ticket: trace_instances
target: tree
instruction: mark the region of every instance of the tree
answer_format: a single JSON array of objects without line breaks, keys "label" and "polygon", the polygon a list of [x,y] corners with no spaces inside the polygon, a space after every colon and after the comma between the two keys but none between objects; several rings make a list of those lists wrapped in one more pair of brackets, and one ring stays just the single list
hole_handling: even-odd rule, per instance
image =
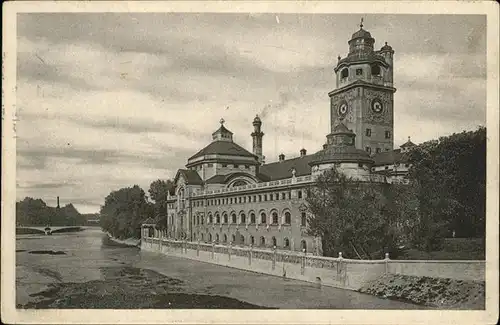
[{"label": "tree", "polygon": [[419,226],[422,238],[427,238],[427,243],[422,244],[428,249],[439,247],[439,243],[435,245],[431,243],[434,239],[426,237],[431,236],[443,237],[450,236],[454,231],[458,237],[483,237],[485,232],[486,170],[486,128],[480,127],[477,131],[464,132],[424,143],[413,149],[410,155],[411,166],[409,176],[416,188],[421,210],[421,222]]},{"label": "tree", "polygon": [[338,252],[342,252],[347,256],[362,258],[382,258],[385,252],[394,252],[398,241],[397,208],[388,198],[392,195],[390,185],[370,182],[361,182],[350,179],[335,169],[331,169],[319,176],[314,186],[310,188],[307,200],[312,217],[309,218],[309,233],[313,236],[321,236],[324,256],[337,256]]},{"label": "tree", "polygon": [[101,226],[104,230],[109,232],[113,236],[121,239],[128,238],[140,238],[140,229],[142,221],[153,215],[153,208],[152,204],[148,202],[144,191],[139,186],[135,185],[134,186],[120,189],[112,192],[105,198],[105,202],[100,211],[101,219],[100,217]]},{"label": "tree", "polygon": [[151,198],[154,202],[154,207],[155,215],[157,222],[157,227],[161,229],[166,229],[167,223],[168,213],[168,209],[167,200],[168,194],[174,194],[173,192],[175,188],[174,183],[170,180],[166,180],[166,181],[158,179],[150,184],[149,193]]}]

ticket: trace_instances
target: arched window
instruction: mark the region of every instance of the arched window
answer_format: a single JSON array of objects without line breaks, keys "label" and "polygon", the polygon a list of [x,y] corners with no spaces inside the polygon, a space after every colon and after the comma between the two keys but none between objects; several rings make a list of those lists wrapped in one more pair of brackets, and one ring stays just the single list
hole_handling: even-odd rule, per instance
[{"label": "arched window", "polygon": [[288,212],[285,212],[285,224],[289,225],[290,223],[291,225],[291,216],[290,212],[286,211]]},{"label": "arched window", "polygon": [[375,64],[374,63],[371,67],[371,74],[374,76],[379,76],[381,74],[381,70],[379,65]]},{"label": "arched window", "polygon": [[240,220],[241,224],[246,224],[246,216],[243,212],[240,216]]},{"label": "arched window", "polygon": [[237,222],[237,217],[235,213],[234,212],[231,216],[232,222],[234,224],[238,223]]},{"label": "arched window", "polygon": [[205,224],[204,223],[204,219],[202,215],[201,220],[201,225]]},{"label": "arched window", "polygon": [[253,245],[255,244],[255,240],[254,236],[250,236],[250,244]]},{"label": "arched window", "polygon": [[250,222],[251,224],[255,224],[256,222],[256,218],[255,213],[251,213],[250,216]]},{"label": "arched window", "polygon": [[197,241],[196,240],[196,233],[193,233],[193,240]]},{"label": "arched window", "polygon": [[234,182],[232,186],[234,187],[247,185],[247,182],[246,182],[242,180],[238,180]]},{"label": "arched window", "polygon": [[212,242],[212,234],[210,233],[209,232],[208,237],[209,242]]},{"label": "arched window", "polygon": [[303,212],[301,214],[301,226],[305,227],[306,225],[307,219],[306,214],[307,213]]},{"label": "arched window", "polygon": [[223,242],[226,243],[227,241],[227,236],[225,233],[223,236]]},{"label": "arched window", "polygon": [[231,241],[234,243],[236,240],[236,238],[234,234],[233,234],[231,238]]},{"label": "arched window", "polygon": [[284,248],[288,248],[286,249],[290,248],[290,243],[288,238],[284,238]]},{"label": "arched window", "polygon": [[216,224],[220,224],[220,216],[217,212],[216,217]]},{"label": "arched window", "polygon": [[243,244],[245,243],[245,239],[243,235],[240,235],[240,244],[244,245]]},{"label": "arched window", "polygon": [[341,72],[341,76],[342,80],[343,78],[347,78],[349,74],[348,68],[344,68]]},{"label": "arched window", "polygon": [[219,241],[219,234],[216,234],[215,240],[217,244]]},{"label": "arched window", "polygon": [[212,224],[213,222],[213,216],[210,214],[208,217],[208,224]]},{"label": "arched window", "polygon": [[223,223],[226,224],[228,223],[228,218],[227,214],[224,214],[223,217]]},{"label": "arched window", "polygon": [[263,211],[261,214],[261,222],[262,224],[266,224],[266,218],[267,218],[265,213]]},{"label": "arched window", "polygon": [[265,239],[262,235],[260,238],[260,244],[261,246],[265,246]]},{"label": "arched window", "polygon": [[204,235],[205,234],[201,233],[201,241],[204,241]]},{"label": "arched window", "polygon": [[196,217],[196,224],[198,224],[199,226],[200,222],[200,217],[198,214]]},{"label": "arched window", "polygon": [[272,224],[278,224],[278,214],[277,212],[273,212],[272,215]]},{"label": "arched window", "polygon": [[273,235],[272,240],[273,247],[276,247],[277,245],[277,241],[275,237]]},{"label": "arched window", "polygon": [[307,252],[307,245],[305,240],[302,240],[301,243],[301,249],[306,252]]}]

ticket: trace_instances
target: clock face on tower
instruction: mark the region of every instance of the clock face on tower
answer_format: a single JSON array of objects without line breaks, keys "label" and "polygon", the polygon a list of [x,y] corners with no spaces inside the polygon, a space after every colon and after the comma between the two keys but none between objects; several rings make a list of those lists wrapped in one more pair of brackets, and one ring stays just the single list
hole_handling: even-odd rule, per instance
[{"label": "clock face on tower", "polygon": [[383,105],[381,100],[377,98],[375,99],[373,99],[371,104],[371,108],[373,112],[378,114],[383,112]]},{"label": "clock face on tower", "polygon": [[342,101],[339,105],[338,108],[338,114],[341,119],[345,118],[346,115],[348,111],[348,105],[346,101]]}]

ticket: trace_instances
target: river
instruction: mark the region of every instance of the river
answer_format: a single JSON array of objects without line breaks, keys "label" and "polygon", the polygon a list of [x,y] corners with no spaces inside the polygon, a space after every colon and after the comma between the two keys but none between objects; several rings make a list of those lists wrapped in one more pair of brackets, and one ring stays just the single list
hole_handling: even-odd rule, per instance
[{"label": "river", "polygon": [[123,247],[110,245],[104,233],[98,228],[88,228],[82,232],[51,235],[17,235],[16,240],[16,308],[111,308],[115,309],[154,308],[222,308],[226,309],[263,308],[295,309],[300,308],[345,309],[423,309],[424,307],[397,301],[389,300],[356,292],[323,286],[319,288],[309,283],[254,273],[180,258],[164,256],[157,253],[146,252],[134,247]]}]

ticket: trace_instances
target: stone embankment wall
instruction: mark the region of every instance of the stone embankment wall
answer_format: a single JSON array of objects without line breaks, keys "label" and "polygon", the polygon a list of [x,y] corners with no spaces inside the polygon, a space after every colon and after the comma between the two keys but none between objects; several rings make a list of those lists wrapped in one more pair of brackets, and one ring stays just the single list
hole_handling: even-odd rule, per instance
[{"label": "stone embankment wall", "polygon": [[341,258],[320,257],[297,252],[273,250],[262,250],[249,247],[237,247],[230,245],[219,245],[196,242],[179,241],[149,237],[142,239],[141,248],[146,251],[159,252],[166,255],[179,257],[271,275],[280,276],[330,286],[354,290],[358,290],[366,284],[386,274],[395,274],[414,275],[465,280],[484,281],[485,261],[393,261],[388,258],[381,260],[356,260]]}]

